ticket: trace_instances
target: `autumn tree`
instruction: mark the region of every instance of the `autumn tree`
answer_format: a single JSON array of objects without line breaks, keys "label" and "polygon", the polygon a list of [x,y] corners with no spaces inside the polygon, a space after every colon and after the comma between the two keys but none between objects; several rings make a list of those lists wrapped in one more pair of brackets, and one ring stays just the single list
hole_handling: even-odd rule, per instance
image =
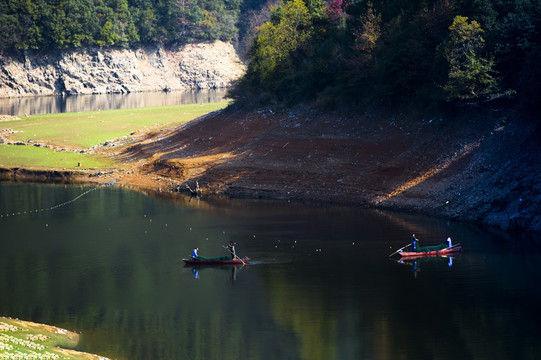
[{"label": "autumn tree", "polygon": [[494,61],[483,56],[485,45],[483,37],[483,30],[478,22],[474,20],[469,23],[467,17],[458,15],[454,19],[453,24],[449,27],[450,33],[448,38],[443,47],[444,55],[449,65],[448,80],[443,88],[447,95],[448,100],[465,100],[478,99],[483,97],[487,97],[497,91],[498,87],[497,81],[493,76],[493,71]]},{"label": "autumn tree", "polygon": [[356,26],[352,29],[353,37],[353,42],[352,46],[353,50],[353,58],[350,62],[351,72],[355,79],[366,77],[370,71],[370,62],[372,61],[377,42],[381,35],[381,15],[376,13],[371,2],[368,2],[366,12],[360,16]]},{"label": "autumn tree", "polygon": [[281,6],[273,9],[270,21],[263,24],[255,41],[252,53],[249,72],[261,82],[265,82],[274,74],[277,67],[287,67],[291,60],[290,55],[301,47],[309,40],[313,33],[313,29],[309,12],[305,4],[302,0],[293,0]]},{"label": "autumn tree", "polygon": [[238,25],[239,27],[239,38],[238,51],[242,58],[247,56],[255,38],[260,29],[263,24],[270,20],[271,16],[271,8],[275,8],[279,5],[279,0],[262,0],[262,4],[257,0],[253,0],[249,1],[245,1],[241,10],[243,10],[245,14],[240,20]]}]

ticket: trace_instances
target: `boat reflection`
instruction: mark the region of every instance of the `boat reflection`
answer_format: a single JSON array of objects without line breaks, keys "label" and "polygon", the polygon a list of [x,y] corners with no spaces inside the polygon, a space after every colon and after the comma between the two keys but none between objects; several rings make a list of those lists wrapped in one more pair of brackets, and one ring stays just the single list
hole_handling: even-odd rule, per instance
[{"label": "boat reflection", "polygon": [[412,271],[415,278],[421,269],[421,264],[430,262],[432,263],[436,262],[445,263],[450,269],[453,265],[453,261],[454,257],[452,256],[421,256],[417,257],[412,257],[402,258],[395,260],[397,263],[407,265],[412,267]]},{"label": "boat reflection", "polygon": [[237,279],[237,274],[242,267],[246,266],[241,264],[239,265],[216,265],[212,266],[204,265],[197,265],[185,264],[183,268],[191,268],[193,276],[198,281],[201,277],[201,273],[203,270],[208,271],[205,269],[214,269],[208,272],[219,270],[226,272],[230,271],[228,278],[231,282],[235,282]]}]

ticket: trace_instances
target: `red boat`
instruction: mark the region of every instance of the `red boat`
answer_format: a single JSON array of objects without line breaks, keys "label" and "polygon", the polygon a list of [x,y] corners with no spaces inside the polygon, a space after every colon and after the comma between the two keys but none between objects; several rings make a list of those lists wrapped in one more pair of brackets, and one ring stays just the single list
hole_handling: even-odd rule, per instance
[{"label": "red boat", "polygon": [[443,256],[448,255],[462,251],[462,247],[459,243],[450,247],[445,247],[445,245],[435,246],[420,247],[417,252],[407,251],[398,251],[397,253],[402,257],[413,257],[436,256]]},{"label": "red boat", "polygon": [[250,259],[249,257],[231,259],[230,257],[226,256],[214,258],[206,258],[199,256],[194,259],[182,259],[186,265],[195,265],[199,266],[204,265],[244,265],[248,263]]}]

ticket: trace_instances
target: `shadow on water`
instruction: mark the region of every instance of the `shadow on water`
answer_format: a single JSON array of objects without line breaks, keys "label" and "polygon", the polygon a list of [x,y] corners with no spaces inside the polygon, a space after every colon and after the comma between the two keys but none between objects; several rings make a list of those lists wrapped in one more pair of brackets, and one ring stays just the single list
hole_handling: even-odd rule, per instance
[{"label": "shadow on water", "polygon": [[[59,326],[82,333],[79,350],[118,359],[134,360],[189,359],[394,359],[539,359],[541,355],[539,311],[541,271],[539,255],[507,247],[505,238],[477,227],[424,217],[337,206],[306,205],[265,201],[171,201],[117,188],[103,187],[54,210],[0,218],[0,315]],[[45,208],[76,198],[91,187],[0,183],[0,213],[18,213],[18,209]],[[388,254],[406,244],[413,230],[424,246],[439,243],[448,236],[461,243],[465,251],[451,258],[425,260],[417,263],[416,277],[412,272],[414,265],[389,261]],[[195,246],[203,256],[227,255],[222,245],[235,241],[238,256],[250,256],[253,264],[240,267],[186,268],[180,259],[188,257]]]}]

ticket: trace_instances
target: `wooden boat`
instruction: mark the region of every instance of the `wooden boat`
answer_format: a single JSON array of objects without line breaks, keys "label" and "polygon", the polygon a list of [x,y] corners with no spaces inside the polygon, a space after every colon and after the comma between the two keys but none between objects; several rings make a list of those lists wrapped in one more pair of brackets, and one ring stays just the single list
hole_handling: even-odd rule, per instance
[{"label": "wooden boat", "polygon": [[445,245],[435,246],[419,247],[418,252],[408,251],[399,251],[398,254],[402,257],[406,257],[411,258],[416,257],[439,256],[443,256],[453,254],[462,251],[462,247],[459,243],[450,247],[445,247]]},{"label": "wooden boat", "polygon": [[225,256],[216,258],[206,258],[199,256],[194,259],[182,259],[186,265],[193,265],[197,266],[206,265],[244,265],[248,263],[250,259],[249,257],[231,259],[229,256]]}]

